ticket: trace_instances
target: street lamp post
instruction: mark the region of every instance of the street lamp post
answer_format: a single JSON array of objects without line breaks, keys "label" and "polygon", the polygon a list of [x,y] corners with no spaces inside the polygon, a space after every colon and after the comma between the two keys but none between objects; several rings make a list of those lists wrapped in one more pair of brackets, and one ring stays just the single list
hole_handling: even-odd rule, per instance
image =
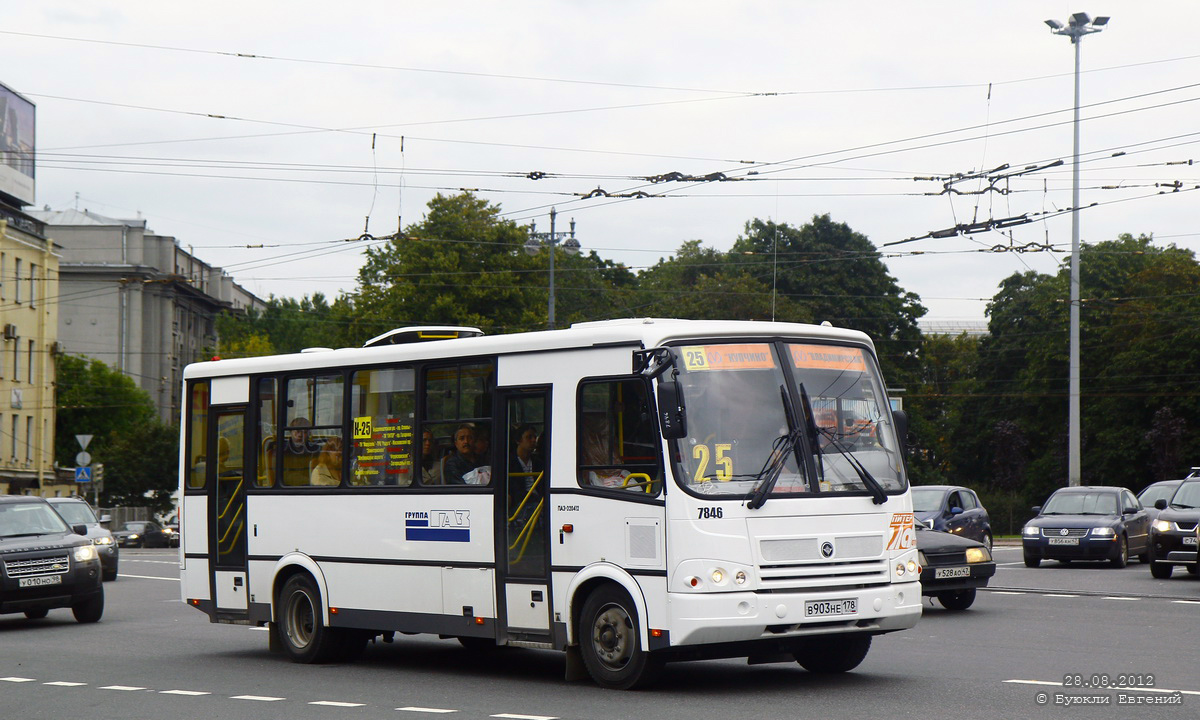
[{"label": "street lamp post", "polygon": [[577,255],[580,251],[581,245],[575,237],[575,220],[571,219],[569,232],[555,232],[556,208],[552,207],[550,213],[550,233],[537,233],[535,221],[530,223],[529,238],[524,246],[527,253],[532,256],[538,254],[543,247],[548,248],[550,257],[549,264],[549,285],[548,326],[551,330],[555,329],[555,285],[554,281],[555,263],[555,248],[562,241],[563,250],[570,255]]},{"label": "street lamp post", "polygon": [[1069,37],[1075,49],[1074,94],[1074,131],[1072,185],[1072,248],[1070,274],[1069,421],[1068,486],[1079,486],[1081,481],[1080,380],[1080,256],[1079,209],[1080,205],[1079,156],[1080,134],[1080,73],[1081,41],[1083,36],[1101,31],[1110,19],[1106,16],[1099,16],[1093,20],[1085,13],[1073,13],[1066,26],[1055,20],[1045,20],[1053,34]]}]

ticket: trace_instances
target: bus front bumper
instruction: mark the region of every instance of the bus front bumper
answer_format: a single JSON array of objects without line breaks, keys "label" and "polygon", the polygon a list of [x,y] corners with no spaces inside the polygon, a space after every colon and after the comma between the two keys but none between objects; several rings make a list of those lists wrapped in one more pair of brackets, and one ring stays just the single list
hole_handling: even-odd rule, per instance
[{"label": "bus front bumper", "polygon": [[727,593],[670,593],[668,597],[671,646],[751,641],[843,632],[889,632],[914,627],[922,614],[922,595],[919,581],[864,588],[812,592],[774,593],[739,592]]}]

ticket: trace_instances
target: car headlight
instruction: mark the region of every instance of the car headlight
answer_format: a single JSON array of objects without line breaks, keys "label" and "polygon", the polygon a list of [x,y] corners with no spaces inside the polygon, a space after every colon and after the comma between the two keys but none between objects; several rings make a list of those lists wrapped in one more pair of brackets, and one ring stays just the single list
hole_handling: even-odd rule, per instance
[{"label": "car headlight", "polygon": [[76,562],[88,562],[97,559],[97,554],[94,546],[89,544],[81,546],[75,547],[73,551],[73,555]]},{"label": "car headlight", "polygon": [[973,547],[967,549],[965,555],[967,563],[978,563],[987,562],[992,560],[991,554],[986,547]]},{"label": "car headlight", "polygon": [[1039,535],[1039,528],[1034,526],[1025,526],[1022,531],[1023,536],[1032,537]]},{"label": "car headlight", "polygon": [[1171,529],[1171,522],[1166,520],[1156,520],[1153,527],[1155,531],[1162,532],[1169,532]]},{"label": "car headlight", "polygon": [[923,551],[918,551],[918,563],[923,567],[928,566],[928,561],[925,555],[924,555]]},{"label": "car headlight", "polygon": [[137,534],[130,534],[127,538],[131,540],[138,539],[139,535]]},{"label": "car headlight", "polygon": [[1096,527],[1091,529],[1091,534],[1094,536],[1112,536],[1115,534],[1113,528],[1109,527]]},{"label": "car headlight", "polygon": [[109,545],[113,544],[113,538],[110,536],[106,536],[104,537],[98,537],[93,539],[93,543],[96,545]]}]

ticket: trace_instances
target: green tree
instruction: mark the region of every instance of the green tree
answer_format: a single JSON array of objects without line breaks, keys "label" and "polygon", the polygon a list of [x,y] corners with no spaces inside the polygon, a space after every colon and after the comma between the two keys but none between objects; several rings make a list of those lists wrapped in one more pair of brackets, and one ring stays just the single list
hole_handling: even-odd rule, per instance
[{"label": "green tree", "polygon": [[149,506],[159,511],[169,508],[171,495],[177,487],[177,430],[160,422],[151,398],[128,377],[99,361],[75,356],[63,356],[58,359],[56,383],[56,462],[61,466],[74,466],[74,456],[80,451],[74,435],[89,434],[94,436],[88,448],[95,462],[105,465],[101,505]]}]

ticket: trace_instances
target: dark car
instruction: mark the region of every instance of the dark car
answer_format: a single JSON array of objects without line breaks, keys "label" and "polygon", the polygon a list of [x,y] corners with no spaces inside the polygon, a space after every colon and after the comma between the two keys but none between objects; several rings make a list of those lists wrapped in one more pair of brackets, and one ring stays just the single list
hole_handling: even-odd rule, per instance
[{"label": "dark car", "polygon": [[991,549],[992,543],[992,534],[989,515],[980,502],[975,492],[965,487],[941,485],[913,486],[911,490],[915,517],[921,521],[932,521],[932,530],[950,533],[975,540]]},{"label": "dark car", "polygon": [[85,535],[87,529],[83,525],[69,526],[45,499],[27,496],[0,496],[0,564],[4,572],[0,580],[0,613],[23,613],[30,619],[44,618],[51,609],[70,607],[77,621],[88,624],[99,621],[103,613],[104,601],[100,562],[94,545]]},{"label": "dark car", "polygon": [[131,521],[126,523],[122,529],[113,533],[117,540],[120,547],[152,548],[157,547],[165,548],[170,545],[166,534],[158,524],[151,521]]},{"label": "dark car", "polygon": [[1175,566],[1184,566],[1191,574],[1198,574],[1197,527],[1200,522],[1200,476],[1181,481],[1170,500],[1158,499],[1156,505],[1159,512],[1157,518],[1152,524],[1150,533],[1151,547],[1150,558],[1152,575],[1156,578],[1169,578]]},{"label": "dark car", "polygon": [[997,570],[989,549],[984,544],[953,534],[932,530],[920,523],[916,523],[916,539],[921,567],[922,595],[936,598],[947,610],[964,610],[972,605],[976,597],[977,588],[985,587]]},{"label": "dark car", "polygon": [[1155,505],[1157,501],[1161,499],[1169,501],[1174,492],[1183,481],[1184,480],[1169,480],[1152,483],[1144,488],[1137,496],[1139,501],[1149,514],[1152,526],[1159,512]]},{"label": "dark car", "polygon": [[168,547],[174,548],[178,548],[180,544],[179,524],[176,522],[166,522],[162,528],[167,537]]},{"label": "dark car", "polygon": [[108,581],[116,580],[118,573],[119,549],[112,533],[101,524],[108,521],[108,515],[98,519],[94,511],[86,501],[79,498],[48,498],[47,500],[69,525],[85,525],[87,529],[87,536],[95,546],[103,568],[103,580]]},{"label": "dark car", "polygon": [[1044,506],[1032,508],[1036,516],[1022,528],[1024,560],[1027,567],[1037,567],[1043,559],[1054,559],[1065,563],[1077,560],[1108,560],[1113,567],[1124,567],[1132,554],[1144,562],[1149,560],[1149,515],[1134,495],[1126,488],[1106,486],[1077,486],[1058,489],[1051,495]]}]

